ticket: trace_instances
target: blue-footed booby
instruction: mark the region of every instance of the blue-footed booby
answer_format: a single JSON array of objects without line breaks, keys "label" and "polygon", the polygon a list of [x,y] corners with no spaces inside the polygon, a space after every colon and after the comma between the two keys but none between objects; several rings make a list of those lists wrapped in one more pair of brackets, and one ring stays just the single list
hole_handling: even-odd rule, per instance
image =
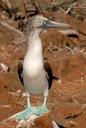
[{"label": "blue-footed booby", "polygon": [[[44,63],[43,57],[42,44],[40,37],[40,33],[44,30],[47,30],[51,28],[66,29],[67,29],[71,26],[69,25],[64,23],[60,23],[52,21],[42,16],[38,15],[33,17],[29,20],[29,21],[27,25],[27,49],[26,54],[24,58],[23,64],[23,68],[20,64],[19,67],[18,71],[19,73],[19,77],[23,85],[24,85],[25,91],[27,95],[27,108],[23,111],[19,113],[16,117],[17,120],[24,120],[30,117],[32,114],[39,115],[43,114],[43,113],[48,111],[46,104],[48,95],[48,91],[51,87],[53,78],[54,79],[58,79],[58,78],[53,76],[51,68],[48,62]],[[44,97],[44,101],[42,105],[37,107],[32,107],[30,103],[30,96],[33,95],[43,95]],[[20,70],[23,69],[23,71]]]}]

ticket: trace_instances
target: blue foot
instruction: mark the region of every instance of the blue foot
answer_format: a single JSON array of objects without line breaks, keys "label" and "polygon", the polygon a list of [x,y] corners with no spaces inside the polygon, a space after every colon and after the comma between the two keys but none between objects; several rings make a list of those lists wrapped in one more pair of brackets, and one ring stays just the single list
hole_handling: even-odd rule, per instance
[{"label": "blue foot", "polygon": [[16,120],[27,120],[29,118],[31,118],[29,117],[33,114],[31,110],[31,109],[28,108],[18,114],[16,117]]},{"label": "blue foot", "polygon": [[42,106],[44,105],[40,106],[36,107],[38,108],[33,109],[33,113],[38,116],[39,116],[49,111],[48,110],[46,107],[47,106]]}]

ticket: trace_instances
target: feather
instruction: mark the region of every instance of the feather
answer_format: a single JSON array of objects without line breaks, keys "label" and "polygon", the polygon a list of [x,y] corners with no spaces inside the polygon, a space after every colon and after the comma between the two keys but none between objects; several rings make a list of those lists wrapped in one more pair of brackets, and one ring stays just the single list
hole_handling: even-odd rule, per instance
[{"label": "feather", "polygon": [[[53,75],[52,69],[50,63],[47,61],[46,60],[48,59],[44,58],[44,68],[46,73],[46,77],[48,81],[49,85],[49,90],[51,88],[53,80],[58,80],[59,78]],[[23,86],[24,86],[23,79],[23,60],[22,57],[18,63],[18,72],[19,78]]]},{"label": "feather", "polygon": [[23,60],[22,57],[18,63],[18,75],[21,82],[24,87],[23,78]]},{"label": "feather", "polygon": [[52,69],[50,63],[49,64],[47,60],[46,62],[47,59],[45,57],[44,68],[46,72],[46,77],[48,81],[49,85],[49,90],[51,88],[53,80],[58,80],[59,78],[55,76],[53,76],[53,74]]}]

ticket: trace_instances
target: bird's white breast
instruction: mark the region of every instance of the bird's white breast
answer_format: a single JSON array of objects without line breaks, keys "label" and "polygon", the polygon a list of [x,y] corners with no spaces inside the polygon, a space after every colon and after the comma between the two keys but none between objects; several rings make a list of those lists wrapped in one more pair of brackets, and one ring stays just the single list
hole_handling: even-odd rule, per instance
[{"label": "bird's white breast", "polygon": [[24,80],[24,84],[26,92],[30,93],[31,94],[43,94],[47,87],[48,87],[48,83],[45,75],[45,71],[43,69],[43,65],[41,61],[37,59],[38,60],[34,60],[29,62],[29,59],[26,66],[26,62],[25,65],[23,75]]},{"label": "bird's white breast", "polygon": [[40,43],[42,42],[33,42],[36,43],[32,46],[31,47],[27,52],[27,53],[24,59],[23,68],[23,73],[24,83],[25,89],[28,93],[35,94],[40,94],[44,93],[44,92],[46,89],[48,85],[47,79],[46,78],[44,69],[43,64],[42,49]]},{"label": "bird's white breast", "polygon": [[24,69],[25,75],[26,73],[28,77],[32,77],[33,78],[39,75],[40,73],[41,71],[42,73],[43,68],[43,64],[41,59],[40,58],[30,57],[32,56],[28,57],[24,60]]},{"label": "bird's white breast", "polygon": [[37,76],[37,74],[38,76],[41,71],[42,73],[43,67],[43,63],[42,50],[41,41],[40,40],[34,41],[33,39],[33,43],[32,41],[29,49],[28,49],[25,57],[24,60],[23,68],[25,73],[29,76],[27,77],[32,77],[33,78]]}]

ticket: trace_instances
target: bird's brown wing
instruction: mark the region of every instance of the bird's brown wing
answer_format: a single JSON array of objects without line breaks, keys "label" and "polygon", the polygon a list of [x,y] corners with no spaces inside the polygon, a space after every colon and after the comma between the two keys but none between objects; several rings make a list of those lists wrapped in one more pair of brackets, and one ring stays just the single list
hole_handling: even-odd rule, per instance
[{"label": "bird's brown wing", "polygon": [[46,77],[48,81],[49,85],[49,90],[51,88],[53,80],[55,79],[58,80],[60,78],[53,76],[53,74],[52,69],[50,64],[47,62],[46,63],[45,61],[44,66],[46,73]]},{"label": "bird's brown wing", "polygon": [[24,85],[23,80],[23,59],[21,59],[18,63],[18,72],[19,78],[22,84],[23,85]]}]

